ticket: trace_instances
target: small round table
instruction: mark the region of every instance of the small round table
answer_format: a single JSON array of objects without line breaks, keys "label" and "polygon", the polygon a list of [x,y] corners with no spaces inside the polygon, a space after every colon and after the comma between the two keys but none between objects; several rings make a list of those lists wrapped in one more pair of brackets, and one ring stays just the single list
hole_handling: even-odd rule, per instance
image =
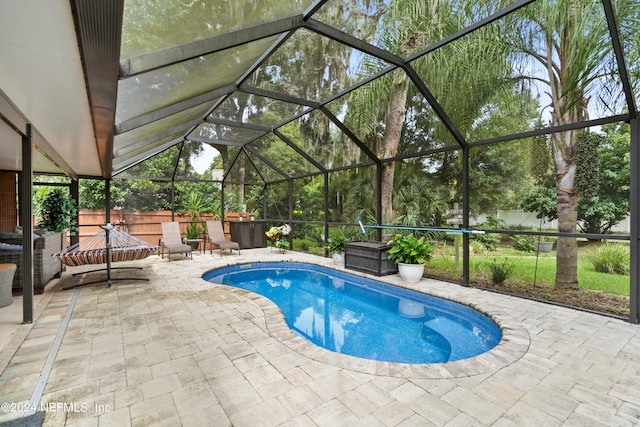
[{"label": "small round table", "polygon": [[205,251],[205,245],[206,247],[205,239],[186,239],[186,244],[190,245],[191,246],[193,250],[194,250],[198,251],[201,245],[199,244],[202,243],[202,253],[206,252]]},{"label": "small round table", "polygon": [[13,280],[16,269],[16,264],[0,264],[0,307],[4,307],[13,304],[12,289]]}]

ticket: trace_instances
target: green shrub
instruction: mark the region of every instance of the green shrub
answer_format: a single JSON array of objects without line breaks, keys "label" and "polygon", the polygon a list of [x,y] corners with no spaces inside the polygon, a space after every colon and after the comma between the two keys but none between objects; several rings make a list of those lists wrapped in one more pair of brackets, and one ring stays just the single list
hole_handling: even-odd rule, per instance
[{"label": "green shrub", "polygon": [[500,263],[494,258],[492,262],[489,266],[493,283],[497,284],[501,284],[510,277],[516,265],[506,257],[502,263]]},{"label": "green shrub", "polygon": [[531,235],[518,235],[514,237],[515,242],[513,245],[514,249],[525,252],[536,252],[536,238]]},{"label": "green shrub", "polygon": [[615,243],[604,244],[587,254],[586,257],[593,265],[596,271],[602,273],[627,275],[629,273],[630,267],[630,249],[627,245]]},{"label": "green shrub", "polygon": [[43,219],[38,224],[38,228],[46,228],[51,231],[59,232],[69,229],[70,235],[74,236],[77,229],[77,225],[75,219],[77,209],[75,201],[68,192],[61,188],[57,187],[49,191],[43,199],[38,209],[39,216]]},{"label": "green shrub", "polygon": [[388,251],[388,259],[396,262],[396,263],[419,264],[425,264],[432,259],[431,253],[435,248],[431,246],[424,236],[417,238],[412,234],[403,235],[399,234],[396,234],[390,243],[391,247]]},{"label": "green shrub", "polygon": [[496,234],[476,234],[478,235],[473,235],[473,239],[481,243],[484,248],[489,251],[497,251],[497,246],[500,241],[500,235]]},{"label": "green shrub", "polygon": [[473,239],[469,241],[469,245],[473,252],[474,253],[479,254],[483,254],[486,250],[485,246],[479,241]]},{"label": "green shrub", "polygon": [[310,243],[309,241],[305,239],[300,241],[300,249],[306,251],[308,251],[310,247]]},{"label": "green shrub", "polygon": [[[482,243],[487,250],[492,251],[496,251],[501,239],[501,235],[488,233],[486,234],[480,234],[472,235],[473,239],[476,239]],[[509,228],[507,224],[504,220],[489,216],[485,222],[477,225],[477,229],[492,230],[505,230]]]},{"label": "green shrub", "polygon": [[327,248],[329,253],[340,252],[344,252],[344,247],[345,243],[349,242],[348,238],[342,234],[337,234],[327,240]]}]

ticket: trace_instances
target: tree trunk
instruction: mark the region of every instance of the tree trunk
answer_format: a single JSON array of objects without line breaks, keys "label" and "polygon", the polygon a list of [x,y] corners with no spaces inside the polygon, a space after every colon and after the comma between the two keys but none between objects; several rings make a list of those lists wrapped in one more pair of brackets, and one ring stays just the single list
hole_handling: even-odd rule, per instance
[{"label": "tree trunk", "polygon": [[[215,149],[219,151],[222,160],[223,166],[223,176],[227,173],[230,164],[229,162],[228,147],[224,145],[215,144],[211,144]],[[225,187],[224,192],[230,195],[233,191],[233,185],[228,180],[224,182]]]},{"label": "tree trunk", "polygon": [[[577,265],[577,239],[570,237],[560,237],[557,242],[556,271],[555,287],[563,289],[578,288]],[[576,194],[565,193],[558,189],[557,194],[558,224],[558,231],[561,233],[576,233],[576,228],[578,205],[578,198]]]},{"label": "tree trunk", "polygon": [[[576,131],[568,131],[552,135],[555,168],[556,174],[558,229],[559,233],[576,233],[578,207],[578,197],[575,184],[576,167],[573,153],[575,145]],[[561,289],[578,288],[577,265],[577,239],[573,237],[559,237],[557,244],[555,287]]]},{"label": "tree trunk", "polygon": [[[385,119],[386,126],[383,138],[377,154],[379,158],[385,159],[393,157],[397,155],[401,134],[406,112],[406,104],[408,85],[407,77],[404,77],[394,82],[389,101]],[[395,166],[395,162],[386,162],[382,164],[381,191],[381,203],[382,209],[381,216],[384,224],[392,224],[393,212],[392,206]]]},{"label": "tree trunk", "polygon": [[241,210],[244,203],[245,195],[245,187],[244,183],[245,177],[245,156],[241,155],[238,159],[238,180],[239,184],[237,184],[237,203],[241,206]]}]

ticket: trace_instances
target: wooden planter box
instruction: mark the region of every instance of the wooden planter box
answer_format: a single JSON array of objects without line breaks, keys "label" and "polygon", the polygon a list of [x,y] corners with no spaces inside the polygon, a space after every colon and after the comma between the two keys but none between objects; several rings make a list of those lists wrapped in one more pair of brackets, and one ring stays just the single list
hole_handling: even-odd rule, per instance
[{"label": "wooden planter box", "polygon": [[379,276],[397,273],[397,267],[394,261],[389,260],[387,251],[390,247],[386,243],[376,242],[368,242],[351,242],[345,243],[345,268],[352,269],[373,274]]}]

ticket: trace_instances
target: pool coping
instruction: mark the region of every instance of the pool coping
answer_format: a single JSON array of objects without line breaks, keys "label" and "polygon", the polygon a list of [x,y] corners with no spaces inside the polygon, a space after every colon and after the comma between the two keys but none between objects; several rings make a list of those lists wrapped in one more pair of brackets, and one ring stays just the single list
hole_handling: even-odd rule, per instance
[{"label": "pool coping", "polygon": [[[525,355],[530,345],[530,337],[528,331],[511,316],[498,306],[486,300],[486,295],[496,296],[487,291],[465,287],[433,279],[425,278],[416,283],[404,282],[397,274],[384,276],[375,276],[331,264],[318,264],[302,261],[280,261],[319,266],[366,278],[402,288],[441,298],[468,306],[484,314],[497,323],[503,333],[499,343],[489,351],[470,358],[450,362],[426,364],[413,364],[378,361],[337,353],[313,344],[290,329],[280,308],[268,298],[250,291],[225,285],[215,284],[217,286],[223,286],[235,294],[252,300],[264,313],[266,327],[270,334],[292,350],[315,361],[366,374],[406,378],[427,379],[449,379],[493,373],[517,361]],[[275,263],[273,261],[238,262],[237,265],[248,264]]]}]

